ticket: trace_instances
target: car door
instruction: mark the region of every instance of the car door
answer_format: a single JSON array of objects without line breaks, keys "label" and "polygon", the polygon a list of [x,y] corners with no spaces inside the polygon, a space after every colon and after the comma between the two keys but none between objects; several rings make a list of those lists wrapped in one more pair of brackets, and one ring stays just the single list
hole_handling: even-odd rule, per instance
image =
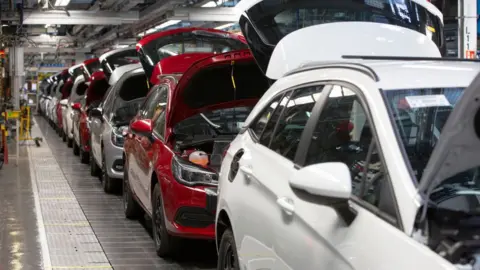
[{"label": "car door", "polygon": [[95,118],[91,118],[91,125],[90,123],[91,131],[91,150],[95,160],[100,166],[102,159],[101,146],[102,136],[104,129],[105,125],[107,125],[109,120],[109,116],[111,112],[115,98],[116,90],[115,92],[116,87],[112,87],[102,103],[99,107],[102,111],[102,119]]},{"label": "car door", "polygon": [[[246,269],[289,269],[287,265],[280,263],[275,249],[280,246],[285,250],[290,249],[293,243],[288,244],[284,241],[279,241],[280,238],[288,237],[280,226],[285,219],[292,215],[293,210],[291,189],[288,184],[288,177],[295,168],[293,161],[300,138],[316,101],[321,95],[324,85],[318,84],[289,90],[274,98],[261,114],[253,126],[249,129],[249,133],[242,137],[241,146],[234,150],[234,163],[237,159],[239,164],[231,167],[239,167],[239,171],[234,180],[235,190],[239,193],[234,196],[233,203],[229,204],[236,216],[248,216],[248,219],[235,219],[235,238],[240,242],[239,253]],[[247,195],[249,200],[244,200]],[[265,226],[267,220],[269,225]]]},{"label": "car door", "polygon": [[160,127],[154,125],[159,122],[159,118],[165,118],[164,112],[166,107],[168,96],[168,85],[159,85],[152,88],[148,99],[145,104],[145,108],[141,115],[141,118],[146,119],[150,119],[152,122],[152,126],[154,129],[152,137],[148,138],[144,136],[138,136],[135,141],[137,146],[136,151],[137,163],[139,167],[139,172],[138,170],[139,178],[138,187],[141,193],[142,204],[149,210],[151,210],[150,197],[151,176],[153,171],[154,154],[159,145],[154,141],[163,140],[163,132]]},{"label": "car door", "polygon": [[[362,98],[358,89],[352,85],[346,84],[340,82],[327,91],[328,95],[312,114],[304,133],[294,160],[297,170],[303,167],[320,163],[335,162],[343,162],[350,170],[352,181],[352,197],[345,207],[337,207],[340,203],[333,204],[326,198],[310,195],[294,188],[286,189],[293,210],[291,216],[286,216],[274,227],[277,237],[273,247],[276,257],[275,269],[369,269],[373,270],[390,269],[450,269],[444,260],[424,245],[414,240],[402,230],[402,225],[392,181],[395,176],[388,173],[388,167],[396,165],[386,161],[379,145],[374,121],[368,110],[368,104]],[[318,175],[318,182],[329,176]]]}]

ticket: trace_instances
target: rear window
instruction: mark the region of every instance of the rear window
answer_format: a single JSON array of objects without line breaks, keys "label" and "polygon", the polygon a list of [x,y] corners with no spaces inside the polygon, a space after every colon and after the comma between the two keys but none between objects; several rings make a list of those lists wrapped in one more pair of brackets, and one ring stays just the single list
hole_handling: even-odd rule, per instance
[{"label": "rear window", "polygon": [[122,66],[139,62],[139,58],[135,48],[134,48],[116,53],[105,58],[101,63],[101,67],[107,78],[108,79],[109,79],[114,70]]},{"label": "rear window", "polygon": [[126,80],[118,91],[113,108],[113,111],[115,115],[115,122],[127,122],[133,118],[136,114],[143,103],[149,90],[148,84],[144,74],[142,73],[131,77]]},{"label": "rear window", "polygon": [[153,71],[153,67],[161,60],[165,58],[187,53],[196,53],[203,52],[219,54],[248,48],[248,46],[239,40],[232,38],[225,34],[198,30],[199,31],[184,32],[160,38],[149,43],[143,46],[140,51],[141,57],[140,59],[147,75],[150,78]]}]

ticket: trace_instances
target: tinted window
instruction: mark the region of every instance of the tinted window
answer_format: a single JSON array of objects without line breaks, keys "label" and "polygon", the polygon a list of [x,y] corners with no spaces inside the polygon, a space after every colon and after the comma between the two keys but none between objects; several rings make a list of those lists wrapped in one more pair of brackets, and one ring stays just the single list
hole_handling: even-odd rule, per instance
[{"label": "tinted window", "polygon": [[256,121],[251,127],[251,129],[258,139],[261,135],[273,113],[277,107],[283,95],[279,95],[281,96],[276,97],[264,110]]},{"label": "tinted window", "polygon": [[157,113],[155,112],[159,109],[163,111],[166,105],[167,96],[168,92],[166,91],[169,89],[164,86],[160,87],[161,86],[155,86],[150,92],[150,93],[145,103],[144,108],[141,116],[147,119],[153,119],[153,116]]},{"label": "tinted window", "polygon": [[159,90],[157,90],[157,94],[155,99],[154,106],[151,110],[153,114],[151,115],[152,121],[154,124],[154,130],[157,134],[163,138],[164,136],[165,127],[166,113],[166,108],[168,100],[168,87],[166,86],[161,86]]},{"label": "tinted window", "polygon": [[150,42],[142,47],[140,53],[140,59],[147,75],[150,79],[154,65],[164,58],[186,53],[204,52],[215,53],[221,53],[248,48],[246,44],[238,40],[221,33],[213,33],[205,31],[194,31],[190,32],[187,32],[175,34],[159,38]]},{"label": "tinted window", "polygon": [[306,165],[329,162],[340,162],[346,164],[350,170],[352,179],[352,194],[373,206],[379,208],[391,216],[395,216],[395,210],[393,193],[386,177],[384,165],[382,164],[369,121],[357,95],[349,89],[335,85],[331,92],[318,120],[308,149]]},{"label": "tinted window", "polygon": [[323,86],[314,86],[312,87],[308,87],[295,90],[287,104],[287,105],[278,121],[274,121],[277,123],[272,140],[270,144],[270,149],[293,161],[302,133],[309,119],[315,103],[318,99],[323,88]]},{"label": "tinted window", "polygon": [[275,126],[288,102],[290,96],[290,92],[286,94],[285,94],[278,104],[273,112],[269,118],[269,119],[265,128],[260,138],[260,143],[268,147],[270,143]]}]

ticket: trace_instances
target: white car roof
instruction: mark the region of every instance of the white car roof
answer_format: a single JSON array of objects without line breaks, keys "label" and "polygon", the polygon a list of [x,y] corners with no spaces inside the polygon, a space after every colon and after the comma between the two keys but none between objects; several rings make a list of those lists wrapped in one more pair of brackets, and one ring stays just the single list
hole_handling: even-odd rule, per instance
[{"label": "white car roof", "polygon": [[122,76],[124,74],[130,71],[140,68],[142,68],[142,65],[139,63],[135,63],[137,64],[132,64],[121,66],[114,70],[109,80],[109,84],[112,85],[116,84],[118,81]]},{"label": "white car roof", "polygon": [[364,64],[372,69],[377,75],[379,79],[377,83],[378,87],[385,90],[396,89],[431,88],[456,87],[468,87],[480,70],[480,63],[476,62],[446,61],[437,60],[439,61],[387,61],[365,62]]},{"label": "white car roof", "polygon": [[74,70],[82,65],[82,64],[83,63],[79,64],[73,66],[68,69],[68,71],[71,75],[72,74]]},{"label": "white car roof", "polygon": [[112,50],[103,54],[99,57],[99,61],[100,63],[108,57],[114,54],[121,52],[131,50],[136,48],[134,46],[130,46],[130,47],[115,49],[116,50]]}]

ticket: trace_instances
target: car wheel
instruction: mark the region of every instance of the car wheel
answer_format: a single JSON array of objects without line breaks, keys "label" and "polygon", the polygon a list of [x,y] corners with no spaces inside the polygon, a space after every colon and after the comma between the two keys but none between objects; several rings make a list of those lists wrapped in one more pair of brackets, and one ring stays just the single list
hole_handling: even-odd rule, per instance
[{"label": "car wheel", "polygon": [[76,157],[77,156],[80,154],[80,149],[77,143],[75,142],[73,142],[73,153]]},{"label": "car wheel", "polygon": [[125,169],[124,173],[123,186],[123,195],[124,213],[126,218],[131,219],[136,219],[139,215],[140,212],[141,214],[141,209],[139,205],[134,198],[131,190],[127,171]]},{"label": "car wheel", "polygon": [[100,171],[100,169],[96,163],[96,161],[94,159],[93,155],[90,155],[89,160],[90,168],[90,172],[91,176],[98,176]]},{"label": "car wheel", "polygon": [[165,224],[165,219],[163,206],[159,184],[156,184],[153,191],[152,200],[152,220],[153,236],[157,255],[161,257],[171,256],[178,250],[179,244],[180,239],[170,235],[167,230]]},{"label": "car wheel", "polygon": [[238,259],[238,255],[234,238],[232,230],[229,227],[223,234],[221,240],[219,250],[217,268],[219,270],[240,270]]},{"label": "car wheel", "polygon": [[104,191],[104,192],[108,193],[112,193],[114,190],[114,183],[115,183],[113,179],[108,176],[106,165],[105,158],[102,153],[102,159],[101,178]]},{"label": "car wheel", "polygon": [[89,164],[89,161],[90,157],[89,153],[84,151],[84,149],[82,145],[80,145],[79,148],[79,152],[81,163],[85,164]]},{"label": "car wheel", "polygon": [[70,149],[73,145],[73,139],[68,138],[66,134],[65,137],[66,135],[67,145]]}]

